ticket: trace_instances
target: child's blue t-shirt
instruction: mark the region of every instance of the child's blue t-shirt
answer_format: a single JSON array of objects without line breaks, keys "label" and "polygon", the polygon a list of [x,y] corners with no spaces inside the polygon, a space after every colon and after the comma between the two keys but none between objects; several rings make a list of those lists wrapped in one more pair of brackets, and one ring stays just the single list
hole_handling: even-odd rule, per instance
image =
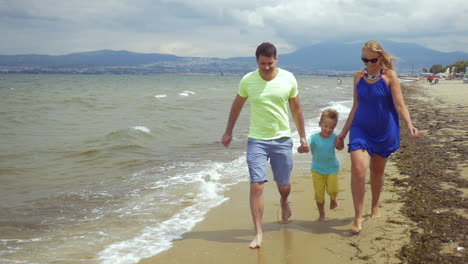
[{"label": "child's blue t-shirt", "polygon": [[339,162],[336,157],[335,152],[335,138],[338,136],[334,133],[327,138],[321,138],[320,133],[316,133],[308,138],[308,143],[311,149],[312,159],[311,169],[321,174],[325,174],[325,175],[338,173],[339,169]]}]

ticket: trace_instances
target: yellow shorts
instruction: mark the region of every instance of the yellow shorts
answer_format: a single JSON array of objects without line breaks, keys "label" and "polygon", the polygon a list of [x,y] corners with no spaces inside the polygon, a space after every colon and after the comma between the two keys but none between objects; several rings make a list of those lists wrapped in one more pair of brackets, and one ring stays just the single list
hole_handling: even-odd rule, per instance
[{"label": "yellow shorts", "polygon": [[327,175],[321,174],[315,171],[311,170],[312,175],[315,194],[315,199],[318,203],[322,204],[324,203],[325,195],[325,191],[326,191],[332,200],[336,200],[339,191],[338,178],[338,174],[329,174]]}]

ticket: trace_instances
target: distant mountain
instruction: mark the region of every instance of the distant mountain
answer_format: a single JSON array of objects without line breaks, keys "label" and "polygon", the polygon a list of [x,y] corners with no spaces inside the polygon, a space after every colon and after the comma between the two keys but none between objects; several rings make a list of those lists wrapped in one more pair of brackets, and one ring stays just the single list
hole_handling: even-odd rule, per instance
[{"label": "distant mountain", "polygon": [[247,72],[255,68],[255,59],[249,59],[250,63],[246,63],[243,59],[235,60],[212,58],[190,57],[182,57],[166,54],[155,54],[139,53],[124,51],[100,50],[101,51],[86,52],[55,56],[47,55],[0,55],[0,73],[58,73],[81,74],[225,74],[235,74]]},{"label": "distant mountain", "polygon": [[180,58],[174,55],[162,54],[148,54],[125,51],[99,50],[99,51],[85,52],[54,56],[46,55],[0,55],[0,66],[9,66],[13,67],[18,66],[29,66],[52,67],[80,67],[92,65],[138,65],[166,61],[176,61]]},{"label": "distant mountain", "polygon": [[[279,55],[279,64],[304,67],[312,69],[321,70],[352,71],[364,67],[360,59],[361,55],[361,51],[363,43],[350,44],[322,43],[303,48],[291,53],[283,55]],[[449,65],[461,60],[468,60],[468,53],[456,52],[445,53],[425,48],[416,44],[400,43],[385,41],[380,42],[385,50],[397,58],[396,65],[399,71],[411,72],[412,68],[415,72],[420,72],[422,68],[429,68],[435,64]]]},{"label": "distant mountain", "polygon": [[[57,56],[45,55],[0,55],[0,72],[19,73],[68,73],[91,74],[159,74],[163,73],[174,74],[243,74],[256,68],[255,57],[217,58],[183,57],[166,54],[156,54],[138,53],[126,51],[99,50],[101,51],[85,52]],[[360,60],[362,43],[349,44],[335,43],[322,43],[299,49],[294,52],[286,54],[278,54],[279,66],[299,74],[315,74],[337,72],[349,73],[363,67]],[[458,52],[441,52],[425,48],[415,44],[400,43],[385,41],[381,42],[387,51],[398,58],[397,65],[398,72],[419,73],[422,68],[429,68],[435,64],[449,65],[461,60],[468,60],[468,53]]]}]

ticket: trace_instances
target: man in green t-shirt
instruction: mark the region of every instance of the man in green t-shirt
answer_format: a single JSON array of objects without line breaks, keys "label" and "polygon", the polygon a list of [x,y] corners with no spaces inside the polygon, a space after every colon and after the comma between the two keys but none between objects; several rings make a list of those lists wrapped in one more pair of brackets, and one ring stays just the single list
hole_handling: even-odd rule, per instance
[{"label": "man in green t-shirt", "polygon": [[291,191],[290,178],[292,167],[292,143],[289,121],[288,104],[291,110],[291,114],[299,134],[301,146],[306,153],[309,148],[305,135],[304,120],[298,94],[297,82],[293,74],[285,70],[276,67],[277,61],[276,47],[270,43],[262,43],[257,47],[256,58],[258,69],[245,75],[241,80],[238,91],[231,108],[226,130],[222,138],[222,144],[228,148],[232,140],[233,128],[246,101],[250,98],[250,124],[248,138],[247,157],[250,179],[250,207],[256,233],[255,237],[250,243],[249,248],[259,248],[262,243],[262,219],[264,206],[263,197],[264,183],[268,181],[267,169],[269,161],[281,197],[280,201],[282,214],[282,221],[287,222],[292,214],[289,206],[288,197]]}]

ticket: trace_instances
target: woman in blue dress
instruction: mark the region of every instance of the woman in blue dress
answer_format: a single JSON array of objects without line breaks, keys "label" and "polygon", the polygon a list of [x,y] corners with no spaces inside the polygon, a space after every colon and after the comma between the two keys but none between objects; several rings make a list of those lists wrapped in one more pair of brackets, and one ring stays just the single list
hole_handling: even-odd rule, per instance
[{"label": "woman in blue dress", "polygon": [[349,131],[350,135],[348,149],[351,159],[351,186],[355,213],[355,217],[351,232],[358,234],[362,229],[366,171],[370,168],[370,177],[372,197],[371,218],[375,219],[380,217],[378,206],[380,195],[384,182],[384,172],[388,157],[398,149],[400,143],[399,130],[399,116],[404,121],[412,137],[418,137],[418,129],[413,126],[410,116],[404,101],[398,77],[393,68],[394,57],[387,53],[377,41],[369,41],[363,45],[361,58],[365,65],[364,69],[357,72],[354,76],[354,90],[353,105],[347,120],[338,138],[344,141]]}]

